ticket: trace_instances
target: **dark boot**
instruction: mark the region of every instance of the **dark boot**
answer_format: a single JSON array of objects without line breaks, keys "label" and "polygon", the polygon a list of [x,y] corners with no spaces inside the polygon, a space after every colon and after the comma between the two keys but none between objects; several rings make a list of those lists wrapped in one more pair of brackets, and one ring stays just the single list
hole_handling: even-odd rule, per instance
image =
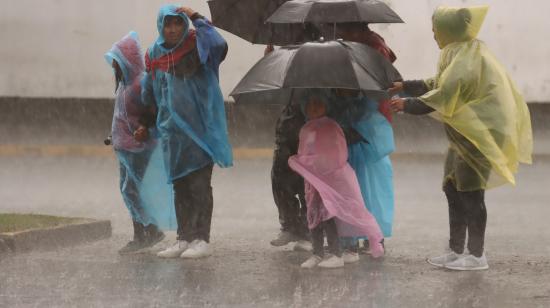
[{"label": "dark boot", "polygon": [[127,243],[124,247],[119,250],[119,254],[127,254],[135,252],[145,247],[145,230],[144,226],[140,223],[133,221],[134,235],[134,236],[133,240]]},{"label": "dark boot", "polygon": [[165,236],[163,232],[159,230],[157,226],[153,224],[150,224],[144,228],[145,238],[145,247],[151,247],[161,241],[165,238]]}]

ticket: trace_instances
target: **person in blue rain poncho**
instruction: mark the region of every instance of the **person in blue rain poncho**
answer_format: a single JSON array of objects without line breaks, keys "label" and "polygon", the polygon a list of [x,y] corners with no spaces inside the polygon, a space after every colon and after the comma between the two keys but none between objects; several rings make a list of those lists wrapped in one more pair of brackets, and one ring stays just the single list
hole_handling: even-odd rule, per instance
[{"label": "person in blue rain poncho", "polygon": [[158,228],[170,229],[175,223],[175,215],[169,206],[170,202],[171,190],[169,186],[159,181],[163,178],[161,152],[156,151],[157,143],[149,133],[148,127],[154,126],[154,112],[141,104],[141,80],[144,70],[144,64],[137,33],[131,32],[114,45],[105,55],[106,62],[113,68],[116,80],[116,96],[111,133],[113,146],[120,165],[120,188],[123,199],[132,217],[134,230],[134,237],[126,246],[118,251],[122,254],[134,252],[144,248],[152,246],[163,239],[164,235]]},{"label": "person in blue rain poncho", "polygon": [[[229,168],[232,164],[232,150],[228,140],[227,128],[223,97],[219,85],[219,65],[224,59],[228,48],[225,41],[206,18],[186,7],[178,8],[172,5],[165,5],[160,8],[157,21],[158,38],[149,48],[145,57],[147,71],[142,83],[142,101],[147,106],[155,106],[157,111],[156,124],[159,134],[168,180],[174,187],[174,204],[178,226],[176,244],[158,253],[159,257],[201,258],[211,254],[211,248],[209,244],[213,201],[211,179],[214,164]],[[190,27],[192,22],[194,29]]]},{"label": "person in blue rain poncho", "polygon": [[[358,179],[366,208],[372,213],[381,229],[384,237],[391,237],[394,211],[393,171],[391,161],[389,156],[395,149],[392,125],[388,120],[379,110],[379,103],[360,95],[353,91],[340,89],[336,91],[333,101],[334,109],[331,116],[336,119],[343,129],[348,143],[348,161],[354,170]],[[358,262],[358,238],[341,238],[341,242],[344,249],[343,256],[344,262],[349,263]]]}]

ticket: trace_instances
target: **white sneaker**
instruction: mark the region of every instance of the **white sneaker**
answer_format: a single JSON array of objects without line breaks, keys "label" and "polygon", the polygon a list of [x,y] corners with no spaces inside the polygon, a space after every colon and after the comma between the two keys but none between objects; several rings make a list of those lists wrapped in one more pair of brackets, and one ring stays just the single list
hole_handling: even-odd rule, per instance
[{"label": "white sneaker", "polygon": [[324,268],[339,268],[344,267],[344,261],[342,257],[338,257],[338,256],[333,255],[324,260],[319,263],[318,266]]},{"label": "white sneaker", "polygon": [[301,264],[301,268],[310,269],[311,269],[317,266],[322,260],[322,258],[316,255],[312,255],[311,257],[307,259],[304,263]]},{"label": "white sneaker", "polygon": [[211,256],[212,252],[208,243],[202,240],[195,240],[189,245],[191,246],[180,255],[181,258],[194,259],[206,257]]},{"label": "white sneaker", "polygon": [[359,261],[359,254],[355,252],[348,251],[344,251],[343,255],[342,253],[342,258],[344,262],[345,263],[355,263]]},{"label": "white sneaker", "polygon": [[462,254],[458,254],[454,252],[451,252],[444,255],[439,256],[426,259],[428,263],[437,267],[445,267],[446,264],[457,260],[464,255]]},{"label": "white sneaker", "polygon": [[157,253],[157,256],[163,258],[175,258],[179,256],[189,247],[189,243],[186,241],[182,240],[178,240],[175,244],[168,248],[164,250]]},{"label": "white sneaker", "polygon": [[293,248],[294,251],[298,251],[311,252],[313,251],[313,248],[311,242],[306,240],[301,240],[297,241]]},{"label": "white sneaker", "polygon": [[464,255],[456,260],[452,262],[447,263],[444,267],[451,270],[464,271],[469,271],[486,270],[489,268],[487,260],[484,253],[481,257],[476,257],[472,255],[468,254],[469,255]]}]

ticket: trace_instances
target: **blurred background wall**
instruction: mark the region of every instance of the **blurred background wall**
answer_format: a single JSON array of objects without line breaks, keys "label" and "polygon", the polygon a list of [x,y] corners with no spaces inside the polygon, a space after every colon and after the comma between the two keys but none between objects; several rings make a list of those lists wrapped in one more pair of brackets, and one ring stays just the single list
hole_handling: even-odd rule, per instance
[{"label": "blurred background wall", "polygon": [[[160,5],[169,2],[189,6],[205,15],[209,15],[206,0],[184,0],[179,2],[152,0],[85,1],[81,0],[1,0],[0,8],[0,96],[105,98],[113,96],[113,83],[111,70],[103,59],[103,55],[113,44],[130,30],[135,30],[140,34],[144,50],[156,37],[156,14]],[[508,69],[529,102],[550,102],[550,65],[546,64],[550,57],[550,41],[545,38],[550,30],[550,1],[540,0],[492,0],[478,1],[456,0],[387,0],[389,4],[402,16],[406,24],[372,26],[383,35],[399,57],[396,65],[405,78],[416,78],[427,77],[434,74],[439,51],[433,39],[431,28],[431,14],[438,5],[468,5],[489,4],[491,9],[479,37],[485,41]],[[256,46],[225,32],[231,51],[221,69],[221,81],[223,90],[226,96],[249,68],[262,56],[263,46]]]}]

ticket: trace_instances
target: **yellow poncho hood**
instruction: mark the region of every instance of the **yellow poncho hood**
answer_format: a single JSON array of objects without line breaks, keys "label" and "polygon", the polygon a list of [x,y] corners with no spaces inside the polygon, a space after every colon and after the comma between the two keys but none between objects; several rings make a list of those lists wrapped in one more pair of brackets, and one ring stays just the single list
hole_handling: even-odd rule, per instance
[{"label": "yellow poncho hood", "polygon": [[484,159],[468,150],[468,145],[461,144],[460,138],[450,138],[451,149],[455,151],[481,176],[488,166],[491,174],[485,177],[487,182],[473,185],[480,187],[463,187],[468,190],[491,188],[508,182],[515,184],[514,174],[517,172],[519,163],[531,163],[531,158],[533,143],[529,110],[524,100],[504,68],[491,53],[483,42],[476,39],[488,10],[488,6],[464,8],[439,7],[433,15],[433,26],[436,40],[442,49],[436,77],[425,81],[431,91],[419,98],[426,104],[436,110],[433,116],[450,126],[478,149],[483,154]]}]

